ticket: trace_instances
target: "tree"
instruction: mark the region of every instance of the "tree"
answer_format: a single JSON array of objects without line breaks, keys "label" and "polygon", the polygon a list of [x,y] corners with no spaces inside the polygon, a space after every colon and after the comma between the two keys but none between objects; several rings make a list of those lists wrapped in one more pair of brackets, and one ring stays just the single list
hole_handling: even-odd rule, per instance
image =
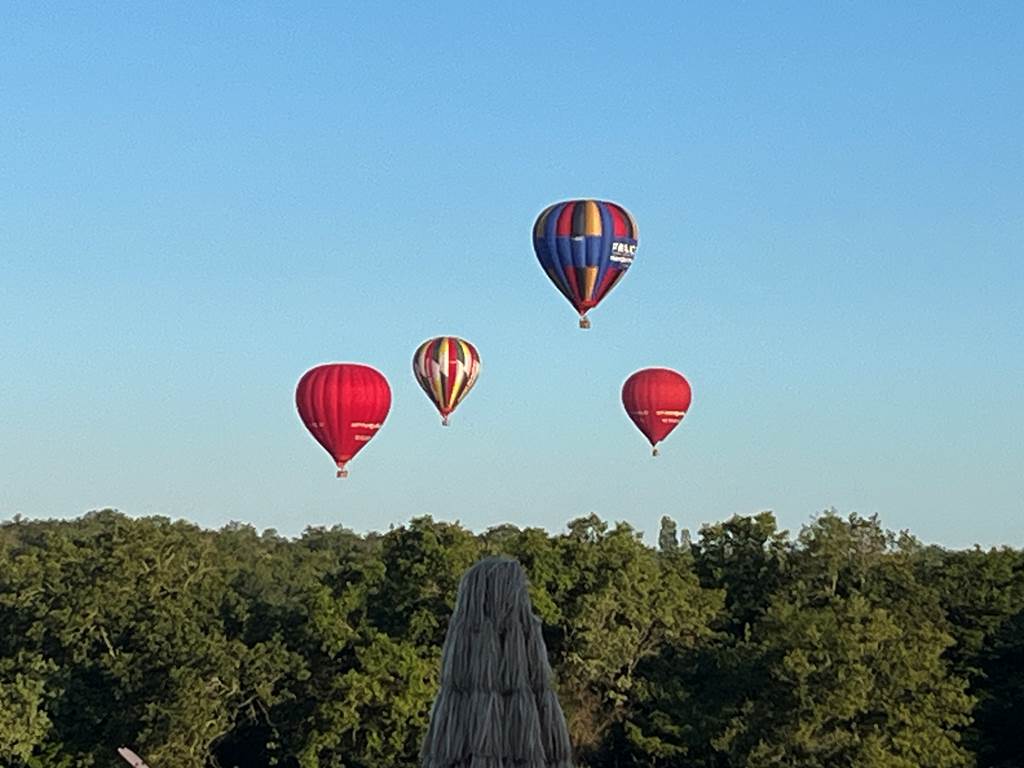
[{"label": "tree", "polygon": [[776,592],[787,579],[786,569],[791,547],[785,531],[779,531],[773,514],[768,511],[752,517],[735,516],[726,522],[703,527],[700,532],[699,542],[693,547],[697,574],[705,587],[725,590],[726,623],[723,628],[738,638],[743,638],[753,623],[761,617]]},{"label": "tree", "polygon": [[801,532],[799,548],[790,559],[790,583],[773,597],[764,615],[756,623],[750,636],[767,674],[765,689],[745,702],[743,710],[713,741],[715,748],[729,754],[730,762],[756,768],[771,766],[877,766],[883,768],[971,766],[971,757],[961,744],[957,730],[969,724],[972,699],[965,693],[966,681],[951,674],[943,655],[954,640],[944,630],[944,619],[934,594],[915,581],[906,548],[914,545],[883,530],[876,520],[825,514]]},{"label": "tree", "polygon": [[1024,763],[1024,731],[1020,728],[1024,718],[1024,611],[1020,611],[1001,625],[990,638],[980,656],[984,687],[976,686],[981,696],[976,712],[977,728],[971,734],[979,759],[979,765],[985,768],[1020,768]]},{"label": "tree", "polygon": [[568,533],[557,539],[563,562],[572,574],[571,586],[556,597],[565,623],[563,643],[558,660],[560,687],[573,740],[583,756],[596,764],[602,745],[625,741],[627,732],[642,739],[643,723],[635,720],[639,665],[671,645],[689,647],[710,633],[709,622],[720,604],[717,594],[702,591],[688,559],[670,556],[662,558],[642,544],[641,535],[623,522],[611,530],[595,517],[571,521]]},{"label": "tree", "polygon": [[660,528],[658,540],[658,547],[661,552],[669,552],[678,550],[679,546],[677,527],[676,523],[670,516],[662,516],[660,524]]},{"label": "tree", "polygon": [[461,575],[481,554],[481,543],[468,531],[456,524],[435,522],[428,516],[413,518],[408,525],[391,531],[383,537],[381,557],[385,571],[370,618],[376,626],[393,637],[407,639],[415,644],[429,647],[438,652],[443,641],[447,619],[451,612]]},{"label": "tree", "polygon": [[0,658],[0,764],[29,760],[35,749],[43,743],[53,723],[45,711],[46,681],[53,670],[53,665],[45,661],[40,655],[22,651],[10,657]]},{"label": "tree", "polygon": [[1024,553],[1010,549],[953,551],[923,546],[908,533],[893,534],[873,518],[824,513],[791,538],[768,512],[703,527],[695,544],[666,517],[655,549],[629,526],[587,517],[571,521],[563,534],[505,525],[477,536],[458,525],[419,518],[386,534],[362,536],[341,528],[311,529],[295,540],[235,523],[215,532],[163,518],[131,519],[108,509],[69,521],[14,521],[0,525],[0,760],[4,768],[93,768],[115,762],[114,747],[128,743],[157,768],[414,768],[437,678],[440,647],[461,573],[485,553],[513,556],[523,565],[581,767],[720,768],[847,766],[1016,768],[1024,763],[1020,728],[1024,698]]},{"label": "tree", "polygon": [[969,723],[970,700],[961,681],[948,678],[942,656],[951,639],[933,626],[905,627],[893,613],[860,595],[804,603],[794,596],[774,602],[756,629],[756,646],[767,673],[767,685],[714,741],[715,748],[729,755],[731,763],[756,768],[764,766],[914,768],[925,765],[941,768],[970,765],[969,755],[962,748],[954,730]]}]

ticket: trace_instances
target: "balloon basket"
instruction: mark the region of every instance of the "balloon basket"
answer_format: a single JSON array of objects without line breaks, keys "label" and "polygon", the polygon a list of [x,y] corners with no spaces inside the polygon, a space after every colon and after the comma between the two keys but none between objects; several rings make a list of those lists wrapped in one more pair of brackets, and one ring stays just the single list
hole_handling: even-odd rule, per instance
[{"label": "balloon basket", "polygon": [[588,329],[592,326],[589,318],[584,315],[579,318],[579,327],[582,329]]},{"label": "balloon basket", "polygon": [[442,417],[442,426],[446,426],[445,427],[449,426],[449,419],[447,415],[446,415]]},{"label": "balloon basket", "polygon": [[345,468],[343,464],[338,464],[337,472],[336,474],[336,478],[347,478],[349,474]]},{"label": "balloon basket", "polygon": [[653,447],[652,450],[652,457],[656,457],[659,455],[659,451],[657,447]]}]

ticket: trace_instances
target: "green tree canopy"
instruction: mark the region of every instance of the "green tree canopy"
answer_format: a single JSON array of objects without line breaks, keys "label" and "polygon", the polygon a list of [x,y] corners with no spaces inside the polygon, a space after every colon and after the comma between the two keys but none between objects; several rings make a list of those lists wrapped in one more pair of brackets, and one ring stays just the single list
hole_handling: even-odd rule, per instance
[{"label": "green tree canopy", "polygon": [[359,535],[342,528],[315,528],[292,540],[236,523],[215,532],[159,517],[135,519],[108,510],[65,521],[13,521],[0,525],[0,765],[11,768],[89,768],[116,764],[116,747],[130,745],[155,768],[413,768],[438,682],[439,654],[460,576],[487,553],[515,556],[526,570],[580,766],[684,768],[850,767],[1011,768],[1024,764],[1020,721],[1024,703],[1024,553],[1010,549],[953,551],[923,546],[907,533],[886,532],[877,519],[823,513],[793,536],[779,529],[772,513],[737,517],[702,528],[694,542],[669,516],[662,520],[654,548],[631,526],[590,516],[570,521],[560,533],[505,525],[476,535],[457,524],[420,517],[384,534]]}]

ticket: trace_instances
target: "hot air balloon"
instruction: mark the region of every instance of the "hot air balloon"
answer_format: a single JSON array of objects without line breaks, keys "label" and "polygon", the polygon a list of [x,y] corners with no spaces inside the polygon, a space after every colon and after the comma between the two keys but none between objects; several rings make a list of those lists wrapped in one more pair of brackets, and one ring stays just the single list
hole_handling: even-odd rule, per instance
[{"label": "hot air balloon", "polygon": [[386,379],[380,372],[366,365],[353,363],[334,363],[316,366],[305,373],[297,384],[296,405],[302,421],[313,436],[333,458],[337,466],[337,477],[347,477],[345,466],[379,430],[389,411],[391,403],[391,391]]},{"label": "hot air balloon", "polygon": [[467,341],[454,336],[442,336],[423,342],[417,349],[413,357],[412,365],[415,378],[442,416],[442,424],[448,426],[450,415],[475,384],[480,370],[480,357],[475,347]]},{"label": "hot air balloon", "polygon": [[597,306],[624,274],[634,259],[638,242],[638,227],[632,215],[616,203],[594,200],[572,200],[553,204],[541,212],[534,226],[533,241],[538,260],[550,279],[580,314],[580,328],[590,328],[587,311]]},{"label": "hot air balloon", "polygon": [[657,443],[663,440],[683,419],[691,403],[692,395],[690,385],[680,373],[667,368],[648,368],[635,371],[625,382],[622,389],[622,401],[628,415],[652,445],[652,455],[658,456]]}]

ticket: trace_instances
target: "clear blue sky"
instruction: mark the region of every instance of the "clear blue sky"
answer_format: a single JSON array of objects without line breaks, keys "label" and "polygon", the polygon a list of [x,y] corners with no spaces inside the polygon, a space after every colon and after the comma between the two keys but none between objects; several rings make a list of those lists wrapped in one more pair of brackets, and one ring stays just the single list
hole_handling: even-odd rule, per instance
[{"label": "clear blue sky", "polygon": [[[307,525],[343,524],[364,532],[428,513],[479,530],[504,521],[559,530],[568,519],[593,512],[656,534],[659,516],[670,513],[685,527],[770,508],[793,530],[825,507],[880,515],[886,525],[947,546],[1024,542],[1024,4],[1005,3],[530,3],[118,4],[25,2],[0,9],[0,516],[69,517],[103,506],[218,525],[237,519],[295,535]],[[549,202],[580,195],[618,200],[635,214],[641,233],[637,262],[584,330],[536,264],[529,235],[535,215]],[[371,363],[389,377],[395,398],[391,416],[342,482],[295,415],[294,382],[312,364],[336,359]],[[694,385],[694,407],[656,460],[620,408],[619,389],[627,374],[648,364],[678,368]],[[411,376],[411,354],[423,338],[445,332],[476,343],[484,361],[478,384],[445,430]]]}]

